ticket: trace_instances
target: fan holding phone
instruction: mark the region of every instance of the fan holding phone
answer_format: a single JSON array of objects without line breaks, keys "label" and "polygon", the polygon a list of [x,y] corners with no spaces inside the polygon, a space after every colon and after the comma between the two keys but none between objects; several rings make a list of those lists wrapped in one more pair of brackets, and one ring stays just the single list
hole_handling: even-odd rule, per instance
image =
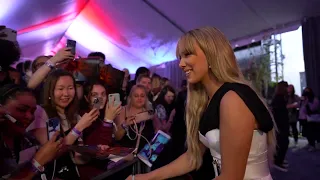
[{"label": "fan holding phone", "polygon": [[122,110],[115,120],[117,127],[118,131],[115,132],[115,139],[118,140],[121,146],[128,147],[136,147],[136,142],[138,134],[141,134],[141,143],[145,143],[144,139],[151,140],[154,135],[154,131],[152,118],[153,116],[153,111],[149,110],[149,106],[147,94],[145,87],[141,85],[136,85],[132,87],[132,88],[127,99],[127,105],[122,108]]},{"label": "fan holding phone", "polygon": [[109,94],[108,98],[108,102],[106,108],[105,114],[105,118],[104,121],[111,123],[113,123],[114,119],[120,114],[122,107],[121,108],[120,94],[118,93],[114,93],[116,94]]}]

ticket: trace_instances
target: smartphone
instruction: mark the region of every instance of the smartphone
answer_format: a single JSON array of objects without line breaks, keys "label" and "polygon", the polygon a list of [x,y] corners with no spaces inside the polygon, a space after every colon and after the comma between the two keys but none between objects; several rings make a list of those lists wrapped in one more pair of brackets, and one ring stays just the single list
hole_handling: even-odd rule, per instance
[{"label": "smartphone", "polygon": [[102,102],[103,101],[98,98],[94,98],[93,103],[93,108],[100,109]]},{"label": "smartphone", "polygon": [[[55,133],[55,132],[60,130],[60,119],[56,117],[54,118],[52,118],[47,121],[47,128],[48,136],[48,140],[50,140]],[[56,141],[60,139],[61,137],[61,135],[58,135],[57,139],[56,137]]]},{"label": "smartphone", "polygon": [[[112,93],[114,94],[109,94],[108,97],[108,103],[111,104],[113,103],[115,107],[116,105],[117,107],[120,103],[121,105],[120,98],[120,94],[118,93]],[[113,100],[114,102],[112,102]]]},{"label": "smartphone", "polygon": [[69,48],[71,48],[71,52],[74,56],[75,55],[76,47],[76,41],[68,39],[67,41],[67,45],[65,45]]},{"label": "smartphone", "polygon": [[153,113],[148,112],[150,111],[144,111],[146,112],[142,112],[135,115],[135,119],[136,123],[139,123],[143,121],[150,120],[153,118]]}]

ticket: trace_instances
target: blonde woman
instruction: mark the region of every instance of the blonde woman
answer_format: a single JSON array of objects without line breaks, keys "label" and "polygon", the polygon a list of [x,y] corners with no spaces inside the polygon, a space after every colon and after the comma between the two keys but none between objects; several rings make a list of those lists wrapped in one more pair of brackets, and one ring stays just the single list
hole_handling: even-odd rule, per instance
[{"label": "blonde woman", "polygon": [[270,160],[268,153],[273,155],[274,143],[273,119],[268,109],[256,93],[247,84],[237,64],[233,50],[225,36],[216,28],[207,27],[190,31],[181,37],[177,46],[177,56],[180,60],[179,66],[186,74],[188,85],[188,93],[186,109],[187,139],[188,151],[166,166],[158,169],[146,174],[137,175],[127,179],[144,180],[155,180],[166,179],[184,174],[200,167],[202,163],[202,156],[206,149],[209,148],[213,159],[213,169],[216,174],[215,180],[241,180],[245,179],[266,180],[272,180],[270,173],[268,160]]},{"label": "blonde woman", "polygon": [[[118,130],[115,133],[115,138],[121,146],[134,148],[136,145],[136,139],[134,138],[136,134],[130,126],[134,123],[133,121],[138,114],[150,110],[147,94],[146,88],[141,85],[134,85],[131,89],[127,101],[127,105],[123,107],[118,117],[116,117],[115,122]],[[137,124],[142,132],[141,133],[147,140],[151,140],[154,135],[153,120],[152,122],[153,115],[143,117],[146,121],[141,122]],[[143,144],[141,144],[139,148],[143,148]],[[140,143],[145,143],[144,141]]]}]

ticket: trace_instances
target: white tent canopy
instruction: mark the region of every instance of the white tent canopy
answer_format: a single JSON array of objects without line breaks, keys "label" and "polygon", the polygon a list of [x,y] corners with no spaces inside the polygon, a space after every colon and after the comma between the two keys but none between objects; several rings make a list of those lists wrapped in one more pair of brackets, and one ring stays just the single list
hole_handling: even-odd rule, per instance
[{"label": "white tent canopy", "polygon": [[175,48],[177,39],[186,31],[203,26],[214,26],[222,30],[234,45],[240,45],[248,43],[242,39],[259,40],[263,35],[285,30],[289,30],[296,27],[303,18],[320,14],[320,0],[169,0],[56,0],[52,1],[40,0],[0,0],[0,24],[18,30],[18,39],[21,46],[24,59],[32,59],[40,55],[53,53],[65,45],[66,39],[73,39],[77,41],[77,55],[84,57],[91,51],[102,51],[106,56],[106,63],[110,63],[120,69],[127,67],[133,73],[140,65],[148,67],[170,61],[175,60]]}]

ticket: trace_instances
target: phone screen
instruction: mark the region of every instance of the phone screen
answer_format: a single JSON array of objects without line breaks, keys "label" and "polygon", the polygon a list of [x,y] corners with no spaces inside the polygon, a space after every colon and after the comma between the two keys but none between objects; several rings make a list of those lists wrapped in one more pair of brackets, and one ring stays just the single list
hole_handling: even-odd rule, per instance
[{"label": "phone screen", "polygon": [[75,55],[76,47],[76,41],[68,39],[67,41],[67,45],[65,45],[69,48],[71,48],[71,52],[74,56]]},{"label": "phone screen", "polygon": [[[48,120],[47,124],[48,140],[50,140],[55,133],[55,132],[60,130],[60,119],[56,117],[57,118],[52,118]],[[59,136],[56,139],[56,141],[61,138],[61,135],[57,135]]]}]

